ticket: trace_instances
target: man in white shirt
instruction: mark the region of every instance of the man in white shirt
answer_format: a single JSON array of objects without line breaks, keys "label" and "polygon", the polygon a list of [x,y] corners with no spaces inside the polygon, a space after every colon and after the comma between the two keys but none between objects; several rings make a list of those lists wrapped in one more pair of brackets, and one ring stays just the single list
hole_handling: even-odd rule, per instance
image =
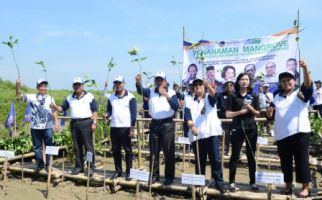
[{"label": "man in white shirt", "polygon": [[76,77],[73,82],[73,86],[74,92],[66,98],[61,106],[52,105],[52,108],[60,112],[65,111],[70,108],[71,123],[70,124],[71,132],[74,144],[75,158],[75,167],[71,174],[75,175],[84,172],[84,157],[83,146],[85,146],[86,152],[91,152],[93,155],[90,171],[90,176],[94,175],[95,159],[95,154],[93,142],[93,135],[96,129],[97,117],[97,105],[94,96],[90,93],[84,90],[84,86],[82,78]]},{"label": "man in white shirt", "polygon": [[117,76],[114,80],[115,93],[111,94],[108,99],[107,108],[107,118],[111,117],[110,130],[111,130],[110,134],[111,138],[113,155],[115,168],[115,172],[111,179],[114,179],[122,176],[122,159],[121,148],[123,147],[125,152],[126,172],[126,180],[130,180],[130,170],[132,167],[133,156],[131,144],[131,138],[134,137],[134,128],[136,120],[137,109],[136,108],[136,100],[133,94],[129,92],[125,89],[125,79],[121,76]]},{"label": "man in white shirt", "polygon": [[[165,178],[164,185],[170,185],[173,183],[175,175],[175,151],[174,134],[175,128],[173,120],[174,114],[179,108],[179,102],[176,93],[171,89],[167,88],[166,76],[164,72],[160,71],[156,73],[154,81],[156,86],[152,88],[142,88],[141,83],[141,76],[139,75],[135,76],[137,92],[147,98],[149,102],[149,112],[152,118],[150,129],[149,141],[150,151],[150,170],[152,174],[152,183],[159,181],[159,157],[161,149],[162,148],[165,158]],[[155,164],[152,166],[153,159]]]}]

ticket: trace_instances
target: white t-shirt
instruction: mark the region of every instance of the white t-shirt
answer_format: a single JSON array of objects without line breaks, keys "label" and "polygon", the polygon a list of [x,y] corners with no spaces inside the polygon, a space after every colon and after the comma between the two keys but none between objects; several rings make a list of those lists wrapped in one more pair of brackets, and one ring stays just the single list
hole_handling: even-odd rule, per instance
[{"label": "white t-shirt", "polygon": [[31,110],[31,129],[50,129],[54,127],[54,119],[52,115],[52,111],[50,107],[51,103],[55,104],[54,100],[51,96],[47,95],[35,94],[25,94],[23,95],[24,101],[25,101],[29,103]]},{"label": "white t-shirt", "polygon": [[[199,131],[197,137],[193,135],[191,130],[190,128],[188,134],[190,142],[191,142],[195,141],[198,137],[198,139],[210,138],[208,137],[222,135],[222,131],[221,122],[218,117],[217,114],[217,110],[216,103],[213,107],[209,102],[208,97],[208,94],[206,94],[205,98],[199,101],[193,99],[185,106],[190,109],[192,121],[193,121],[194,125]],[[202,115],[201,111],[205,105],[206,113]]]},{"label": "white t-shirt", "polygon": [[[163,119],[168,118],[173,116],[175,111],[172,109],[166,97],[155,92],[155,88],[150,88],[149,106],[149,110],[150,114],[153,119]],[[170,98],[176,94],[173,89],[168,89],[168,92],[167,92],[170,97]]]},{"label": "white t-shirt", "polygon": [[285,98],[278,93],[274,98],[273,103],[275,107],[275,124],[274,128],[275,140],[277,141],[301,132],[304,133],[311,133],[311,128],[309,118],[309,102],[305,102],[297,96],[299,90],[297,90]]}]

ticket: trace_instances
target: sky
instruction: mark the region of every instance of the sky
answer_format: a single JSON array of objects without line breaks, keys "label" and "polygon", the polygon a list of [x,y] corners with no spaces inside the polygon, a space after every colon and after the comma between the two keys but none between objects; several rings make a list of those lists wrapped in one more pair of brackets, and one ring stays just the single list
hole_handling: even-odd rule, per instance
[{"label": "sky", "polygon": [[[13,48],[21,71],[22,82],[29,87],[35,87],[36,81],[45,76],[40,67],[34,63],[42,59],[46,64],[48,69],[48,78],[52,89],[71,89],[73,78],[77,76],[83,77],[87,76],[95,79],[98,85],[102,88],[107,77],[107,64],[112,56],[117,64],[109,76],[109,86],[116,75],[124,75],[126,82],[126,87],[130,90],[134,90],[135,86],[134,76],[140,72],[137,64],[130,61],[134,58],[127,53],[130,48],[137,47],[141,56],[147,58],[142,64],[142,71],[154,73],[159,70],[165,71],[169,83],[179,82],[179,66],[173,67],[170,62],[173,56],[177,61],[182,61],[182,53],[183,27],[185,27],[186,39],[194,42],[204,39],[216,41],[221,40],[257,37],[273,34],[289,28],[293,26],[293,22],[297,17],[297,10],[300,9],[300,27],[305,28],[300,35],[301,56],[308,64],[314,80],[322,79],[322,70],[320,63],[322,56],[322,1],[318,0],[244,0],[240,1],[234,0],[227,1],[211,0],[198,1],[186,0],[169,1],[129,0],[63,0],[48,1],[38,0],[21,1],[15,0],[1,2],[0,23],[0,41],[7,41],[10,35],[19,39],[19,43]],[[13,81],[17,80],[17,72],[9,47],[0,44],[0,78]]]}]

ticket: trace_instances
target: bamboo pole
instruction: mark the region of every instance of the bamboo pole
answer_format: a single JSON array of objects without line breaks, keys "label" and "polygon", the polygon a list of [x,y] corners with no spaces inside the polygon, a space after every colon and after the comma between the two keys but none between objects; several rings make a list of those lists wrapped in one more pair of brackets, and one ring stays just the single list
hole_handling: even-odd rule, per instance
[{"label": "bamboo pole", "polygon": [[[22,169],[24,168],[24,156],[21,156],[21,165]],[[24,180],[24,172],[23,169],[21,173],[22,180]]]},{"label": "bamboo pole", "polygon": [[138,179],[136,182],[136,192],[135,199],[138,200],[140,199],[139,190],[140,184]]},{"label": "bamboo pole", "polygon": [[196,190],[194,185],[192,185],[192,200],[196,200]]},{"label": "bamboo pole", "polygon": [[46,197],[47,195],[47,199],[49,196],[49,192],[51,179],[52,169],[53,156],[51,154],[50,156],[50,160],[48,172],[47,181],[47,185],[46,187],[47,193]]},{"label": "bamboo pole", "polygon": [[[210,197],[221,197],[227,199],[238,199],[261,200],[267,200],[267,192],[258,192],[254,193],[254,192],[243,191],[232,193],[227,192],[221,195],[219,191],[215,189],[209,188],[207,190],[207,195]],[[159,183],[155,183],[150,187],[154,190],[176,193],[185,194],[191,195],[191,191],[188,186],[175,184],[171,185],[171,187],[166,187],[162,185],[164,184]],[[65,174],[65,178],[69,180],[74,181],[86,183],[88,179],[87,176],[81,175],[82,174],[77,175]],[[105,179],[99,176],[91,177],[91,181],[103,185],[104,180],[108,185],[113,185],[113,180],[109,179]],[[134,180],[130,181],[120,180],[117,184],[125,188],[136,188],[136,181]],[[21,169],[22,168],[18,167],[11,166],[7,169],[13,173],[21,173]],[[145,182],[140,182],[140,188],[145,190],[149,190],[149,183]],[[285,195],[274,194],[274,200],[285,200]],[[36,175],[35,170],[24,168],[25,173]],[[61,173],[54,172],[53,177],[60,179]],[[43,172],[36,174],[44,177],[47,176],[47,173]]]},{"label": "bamboo pole", "polygon": [[137,133],[138,149],[138,168],[141,168],[142,162],[142,156],[141,143],[141,139],[140,128],[139,121],[137,121]]},{"label": "bamboo pole", "polygon": [[5,195],[7,194],[7,189],[6,191],[8,176],[7,178],[8,163],[8,158],[6,158],[4,164],[4,171],[3,182],[3,186],[2,188]]},{"label": "bamboo pole", "polygon": [[184,173],[185,169],[185,164],[186,156],[185,158],[186,154],[186,150],[185,152],[186,146],[187,145],[183,144],[183,168],[182,168]]},{"label": "bamboo pole", "polygon": [[149,184],[149,198],[148,199],[150,200],[151,198],[151,194],[152,186],[151,188],[152,184],[153,171],[154,165],[154,161],[155,159],[153,153],[152,155],[152,165],[150,170],[150,174],[149,181],[150,179]]},{"label": "bamboo pole", "polygon": [[64,181],[65,169],[65,151],[63,151],[63,153],[62,157],[63,155],[62,160],[62,176],[61,183],[65,182]]},{"label": "bamboo pole", "polygon": [[91,165],[89,160],[87,161],[88,167],[87,180],[86,195],[86,200],[88,200],[88,192],[89,188],[90,176],[90,171]]}]

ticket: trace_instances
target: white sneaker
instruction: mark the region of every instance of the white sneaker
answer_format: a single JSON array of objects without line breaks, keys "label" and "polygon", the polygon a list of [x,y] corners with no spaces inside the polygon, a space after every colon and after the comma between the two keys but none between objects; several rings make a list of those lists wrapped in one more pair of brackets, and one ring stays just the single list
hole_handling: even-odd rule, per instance
[{"label": "white sneaker", "polygon": [[229,186],[229,191],[232,192],[238,191],[241,190],[237,187],[236,187],[235,183],[231,183]]}]

